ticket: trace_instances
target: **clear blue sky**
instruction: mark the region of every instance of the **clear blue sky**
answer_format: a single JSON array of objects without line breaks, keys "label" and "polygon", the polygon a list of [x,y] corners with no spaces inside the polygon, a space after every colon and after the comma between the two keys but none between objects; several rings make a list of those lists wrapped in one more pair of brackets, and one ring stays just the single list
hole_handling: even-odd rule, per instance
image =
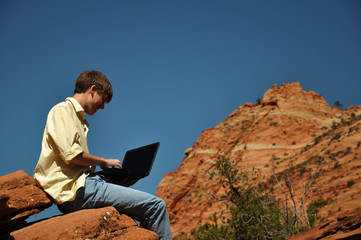
[{"label": "clear blue sky", "polygon": [[[137,183],[134,188],[155,194],[157,186],[164,175],[178,167],[184,156],[185,149],[191,147],[203,130],[213,127],[239,106],[247,102],[256,102],[272,84],[299,81],[306,90],[313,90],[323,95],[329,104],[339,101],[345,106],[361,104],[361,1],[341,0],[281,1],[177,0],[160,0],[78,1],[0,0],[0,67],[2,90],[0,95],[1,109],[1,162],[0,175],[8,174],[20,169],[25,170],[31,177],[40,153],[42,136],[47,114],[52,106],[73,94],[75,79],[83,70],[98,70],[106,74],[112,83],[115,92],[112,102],[94,116],[87,116],[90,126],[88,140],[91,153],[108,158],[122,159],[126,150],[157,141],[162,142],[151,175]],[[57,214],[57,209],[53,207],[34,219]]]}]

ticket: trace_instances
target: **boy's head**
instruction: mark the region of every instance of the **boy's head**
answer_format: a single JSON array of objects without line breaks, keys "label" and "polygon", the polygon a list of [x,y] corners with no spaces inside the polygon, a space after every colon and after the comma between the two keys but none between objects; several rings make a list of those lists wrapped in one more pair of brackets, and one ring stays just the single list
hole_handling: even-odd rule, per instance
[{"label": "boy's head", "polygon": [[79,93],[85,93],[88,89],[94,85],[96,86],[96,91],[100,94],[106,94],[107,96],[107,100],[108,104],[111,101],[113,93],[112,85],[110,83],[107,77],[102,73],[98,71],[86,71],[82,73],[81,73],[77,79],[75,85],[74,94]]}]

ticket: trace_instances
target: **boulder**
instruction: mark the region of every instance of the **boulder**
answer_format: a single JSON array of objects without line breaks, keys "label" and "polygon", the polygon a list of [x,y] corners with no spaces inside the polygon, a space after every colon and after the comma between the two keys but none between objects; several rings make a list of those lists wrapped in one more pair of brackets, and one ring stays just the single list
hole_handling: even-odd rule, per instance
[{"label": "boulder", "polygon": [[23,171],[20,170],[13,173],[0,177],[0,232],[8,231],[14,229],[24,226],[26,224],[25,220],[30,216],[39,212],[52,205],[52,200],[48,197],[46,193],[37,186],[35,180]]},{"label": "boulder", "polygon": [[99,239],[128,240],[154,240],[158,239],[157,234],[144,228],[140,228],[133,219],[125,215],[120,215],[114,207],[104,207],[106,208],[92,209],[87,209],[78,211],[64,215],[58,216],[41,221],[11,233],[8,239],[19,239],[23,240],[32,239],[42,240],[55,239],[62,239],[66,240],[71,239]]}]

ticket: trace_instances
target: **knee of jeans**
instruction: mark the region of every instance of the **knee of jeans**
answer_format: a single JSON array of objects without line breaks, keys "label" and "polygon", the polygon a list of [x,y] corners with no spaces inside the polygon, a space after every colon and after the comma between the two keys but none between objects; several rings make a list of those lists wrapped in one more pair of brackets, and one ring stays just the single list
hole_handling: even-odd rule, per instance
[{"label": "knee of jeans", "polygon": [[166,204],[164,200],[158,197],[156,197],[156,202],[158,206],[158,207],[163,209],[164,207],[166,210]]}]

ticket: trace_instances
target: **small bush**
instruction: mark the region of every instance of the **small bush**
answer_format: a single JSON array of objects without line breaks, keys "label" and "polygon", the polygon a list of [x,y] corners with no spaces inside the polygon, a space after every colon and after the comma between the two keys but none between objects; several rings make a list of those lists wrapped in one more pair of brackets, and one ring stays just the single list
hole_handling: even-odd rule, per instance
[{"label": "small bush", "polygon": [[321,208],[335,201],[329,198],[328,197],[325,201],[322,197],[318,199],[311,202],[311,203],[308,207],[307,211],[309,219],[311,226],[314,226],[315,222],[317,218],[317,214]]},{"label": "small bush", "polygon": [[351,180],[347,182],[347,186],[348,188],[355,184],[356,183],[352,180]]},{"label": "small bush", "polygon": [[341,136],[340,134],[337,134],[333,137],[332,138],[330,141],[331,142],[339,139]]}]

